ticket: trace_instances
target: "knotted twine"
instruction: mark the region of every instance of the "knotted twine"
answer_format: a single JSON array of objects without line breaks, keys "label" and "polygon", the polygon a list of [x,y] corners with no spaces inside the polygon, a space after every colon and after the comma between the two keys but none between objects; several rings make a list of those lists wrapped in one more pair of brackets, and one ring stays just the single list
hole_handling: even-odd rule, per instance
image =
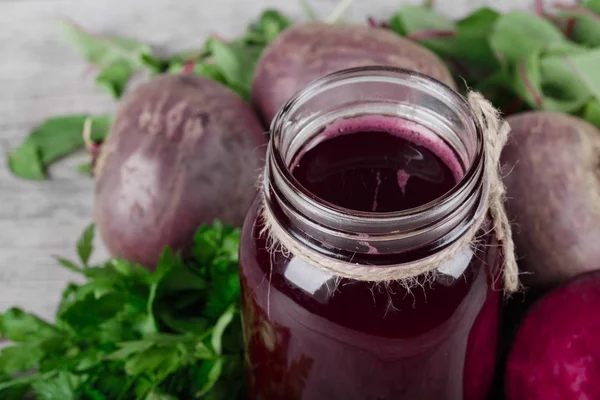
[{"label": "knotted twine", "polygon": [[[264,223],[263,233],[267,233],[271,251],[276,248],[287,254],[291,254],[326,272],[338,277],[347,278],[360,281],[379,282],[399,281],[406,282],[408,287],[419,275],[434,273],[441,266],[452,259],[467,246],[474,244],[478,233],[487,218],[487,212],[481,212],[461,238],[442,250],[428,257],[411,262],[393,265],[377,266],[359,264],[327,257],[301,244],[282,228],[271,210],[263,189],[262,215]],[[483,131],[485,165],[483,181],[484,193],[489,194],[483,200],[483,210],[489,210],[493,230],[497,240],[501,244],[504,262],[504,290],[510,293],[519,290],[518,269],[510,224],[504,207],[505,187],[502,181],[499,161],[502,150],[507,141],[510,130],[509,125],[500,119],[499,112],[479,93],[469,92],[468,101]]]}]

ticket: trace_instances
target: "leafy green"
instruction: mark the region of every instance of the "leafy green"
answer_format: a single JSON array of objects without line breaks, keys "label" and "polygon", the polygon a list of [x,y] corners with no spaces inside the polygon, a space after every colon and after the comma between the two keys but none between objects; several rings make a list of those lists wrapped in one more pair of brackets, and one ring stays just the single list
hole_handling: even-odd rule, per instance
[{"label": "leafy green", "polygon": [[595,36],[600,34],[600,15],[597,11],[600,6],[600,0],[588,0],[581,5],[575,6],[557,5],[561,10],[559,17],[545,18],[520,11],[513,11],[502,15],[488,8],[480,8],[464,18],[455,22],[448,20],[426,7],[404,6],[390,20],[390,27],[397,33],[408,37],[431,49],[444,60],[459,82],[465,82],[467,87],[472,87],[483,92],[495,105],[507,113],[530,109],[539,109],[569,113],[582,116],[592,122],[596,121],[595,105],[600,99],[600,76],[595,69],[600,62],[600,48]]},{"label": "leafy green", "polygon": [[129,63],[123,60],[117,60],[107,66],[101,70],[96,79],[96,84],[109,92],[113,98],[117,99],[121,97],[125,90],[127,83],[132,76],[134,71]]},{"label": "leafy green", "polygon": [[568,42],[561,32],[551,23],[534,15],[520,11],[515,11],[502,15],[496,22],[489,38],[491,46],[497,56],[504,65],[513,65],[520,62],[533,53],[543,51],[549,44],[559,43],[567,45]]},{"label": "leafy green", "polygon": [[51,325],[35,316],[26,313],[21,310],[12,308],[0,315],[0,337],[5,338],[14,342],[25,343],[46,339],[54,334],[55,330]]},{"label": "leafy green", "polygon": [[163,70],[172,73],[190,72],[198,75],[205,76],[224,84],[234,90],[245,100],[249,100],[253,74],[257,62],[265,47],[272,41],[284,30],[292,24],[291,20],[275,10],[268,10],[263,12],[255,23],[249,26],[246,33],[241,37],[229,42],[213,36],[209,38],[199,50],[194,50],[176,55],[169,60],[160,62],[155,59],[149,59],[148,63],[156,71]]},{"label": "leafy green", "polygon": [[84,231],[77,243],[77,252],[83,265],[87,266],[88,262],[93,250],[94,230],[95,224],[90,224]]},{"label": "leafy green", "polygon": [[78,284],[71,283],[64,291],[54,325],[18,309],[11,309],[0,316],[0,337],[15,342],[0,353],[0,398],[20,399],[32,394],[40,399],[189,399],[208,394],[214,399],[237,399],[242,392],[243,370],[241,327],[239,315],[239,289],[237,265],[238,229],[216,222],[211,226],[202,226],[197,232],[192,257],[186,260],[166,248],[153,272],[120,259],[112,259],[99,266],[88,265],[92,249],[94,225],[86,228],[76,244],[81,264],[59,258],[61,265],[85,277],[85,282]]},{"label": "leafy green", "polygon": [[110,128],[111,118],[107,116],[90,117],[85,115],[56,117],[49,119],[29,134],[21,146],[11,150],[8,155],[8,166],[13,174],[23,179],[40,180],[47,178],[46,168],[55,161],[84,147],[85,143],[82,135],[86,119],[91,118],[91,139],[95,141],[102,141],[106,136]]},{"label": "leafy green", "polygon": [[5,374],[10,375],[28,371],[36,367],[43,357],[44,353],[37,345],[33,344],[9,347],[2,350],[0,361],[0,369]]},{"label": "leafy green", "polygon": [[600,46],[600,0],[588,0],[579,5],[570,5],[556,4],[560,11],[558,16],[560,21],[564,21],[566,27],[566,31],[569,38],[576,42],[587,46],[594,47]]},{"label": "leafy green", "polygon": [[141,70],[144,66],[143,57],[152,53],[149,45],[132,40],[109,36],[103,36],[89,32],[75,24],[65,21],[60,25],[66,39],[81,53],[85,60],[101,70],[96,80],[99,86],[107,90],[116,100],[120,97],[133,73]]},{"label": "leafy green", "polygon": [[86,380],[86,376],[77,375],[63,371],[61,371],[53,377],[48,379],[35,381],[32,385],[32,387],[38,399],[43,400],[78,400],[80,397],[80,392],[76,389]]},{"label": "leafy green", "polygon": [[468,79],[473,75],[479,75],[486,76],[499,65],[492,52],[488,39],[489,32],[499,16],[497,12],[488,8],[482,8],[463,19],[456,22],[452,22],[437,14],[431,8],[406,5],[390,19],[390,25],[393,30],[416,41],[435,52],[446,62],[448,66],[455,74]]},{"label": "leafy green", "polygon": [[583,114],[583,118],[594,125],[600,129],[600,101],[596,100],[589,102],[584,110]]}]

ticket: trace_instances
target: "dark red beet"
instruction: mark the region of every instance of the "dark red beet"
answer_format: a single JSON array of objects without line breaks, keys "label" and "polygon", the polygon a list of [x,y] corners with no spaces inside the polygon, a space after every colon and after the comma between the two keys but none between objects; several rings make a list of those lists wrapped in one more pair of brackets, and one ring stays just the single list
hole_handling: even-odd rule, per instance
[{"label": "dark red beet", "polygon": [[598,311],[600,304],[600,272],[596,271],[582,275],[555,289],[537,302],[527,314],[517,334],[510,353],[506,367],[506,390],[507,400],[591,400],[600,399],[600,315]]},{"label": "dark red beet", "polygon": [[216,219],[238,226],[242,224],[247,209],[255,195],[255,186],[259,170],[263,165],[266,136],[258,119],[247,104],[233,92],[220,84],[206,78],[188,75],[167,75],[156,78],[132,92],[123,101],[108,139],[104,146],[96,169],[97,183],[95,198],[96,221],[106,246],[113,255],[150,267],[154,266],[164,247],[168,245],[175,250],[186,249],[191,242],[195,230],[203,223],[211,223]]},{"label": "dark red beet", "polygon": [[388,30],[359,25],[334,25],[314,22],[295,25],[282,33],[264,52],[256,68],[253,85],[253,101],[260,111],[265,123],[269,123],[280,108],[295,93],[311,81],[327,74],[348,68],[364,66],[379,65],[393,66],[413,70],[431,76],[454,88],[455,84],[451,75],[441,60],[427,49]]}]

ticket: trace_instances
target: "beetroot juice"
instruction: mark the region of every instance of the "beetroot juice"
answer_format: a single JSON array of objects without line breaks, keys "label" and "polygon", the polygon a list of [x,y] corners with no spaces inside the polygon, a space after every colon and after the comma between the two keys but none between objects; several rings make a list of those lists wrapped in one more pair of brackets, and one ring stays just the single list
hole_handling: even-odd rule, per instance
[{"label": "beetroot juice", "polygon": [[[286,251],[279,251],[265,234],[260,197],[249,213],[243,230],[240,255],[244,326],[247,356],[247,384],[249,399],[344,399],[412,399],[434,400],[486,399],[493,375],[498,324],[500,292],[492,287],[499,274],[492,240],[482,233],[481,246],[467,247],[434,274],[418,276],[411,285],[399,281],[371,282],[337,277]],[[273,212],[283,227],[301,242],[326,256],[379,267],[421,259],[435,253],[460,225],[450,217],[464,211],[466,221],[476,210],[460,204],[451,208],[453,212],[436,216],[435,223],[420,214],[439,214],[467,182],[476,178],[459,153],[429,127],[400,116],[353,113],[349,116],[334,118],[304,137],[303,143],[286,153],[272,143],[269,157],[265,187]],[[283,185],[288,185],[306,197],[305,203],[301,203]],[[319,212],[329,212],[335,218],[327,219]],[[285,171],[281,172],[277,162],[284,162]],[[271,141],[282,139],[275,134]]]}]

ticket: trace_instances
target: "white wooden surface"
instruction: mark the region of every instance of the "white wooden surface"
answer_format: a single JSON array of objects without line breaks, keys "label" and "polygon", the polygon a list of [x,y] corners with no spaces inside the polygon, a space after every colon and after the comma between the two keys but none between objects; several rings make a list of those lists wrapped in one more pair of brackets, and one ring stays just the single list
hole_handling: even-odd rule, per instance
[{"label": "white wooden surface", "polygon": [[[299,0],[13,0],[0,0],[0,313],[12,306],[18,306],[51,320],[61,291],[73,275],[57,265],[51,256],[75,257],[74,245],[79,233],[92,219],[93,181],[77,175],[73,170],[83,155],[66,160],[51,170],[52,180],[38,183],[16,180],[6,170],[6,151],[20,142],[30,129],[48,117],[61,114],[110,112],[115,106],[108,96],[94,87],[92,77],[83,77],[86,66],[75,51],[62,40],[56,25],[58,18],[69,17],[93,31],[122,35],[145,41],[170,51],[174,51],[198,47],[209,33],[216,32],[226,37],[241,33],[249,21],[267,7],[274,7],[284,11],[296,19],[303,19],[304,13]],[[438,0],[436,8],[451,17],[461,16],[471,8],[489,4],[500,10],[527,7],[532,1],[518,0]],[[345,15],[346,20],[363,21],[366,16],[385,17],[397,9],[403,0],[355,0]],[[308,0],[320,17],[326,17],[335,7],[339,0]],[[106,253],[99,242],[95,260],[106,258]]]}]

